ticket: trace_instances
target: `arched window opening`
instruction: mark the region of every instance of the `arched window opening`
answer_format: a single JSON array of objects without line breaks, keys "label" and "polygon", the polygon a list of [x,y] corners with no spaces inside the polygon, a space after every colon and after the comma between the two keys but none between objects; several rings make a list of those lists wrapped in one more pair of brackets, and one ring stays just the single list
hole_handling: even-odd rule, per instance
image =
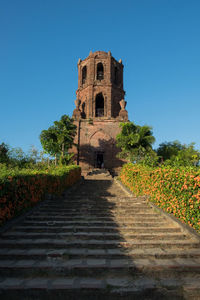
[{"label": "arched window opening", "polygon": [[118,69],[119,68],[115,67],[114,74],[114,82],[117,86],[119,82],[119,76]]},{"label": "arched window opening", "polygon": [[86,111],[86,106],[85,102],[83,102],[81,108],[83,109],[81,111],[83,112],[81,114],[83,119],[87,118],[86,117],[86,114],[85,109]]},{"label": "arched window opening", "polygon": [[82,83],[83,85],[86,81],[87,75],[87,68],[85,65],[82,70]]},{"label": "arched window opening", "polygon": [[102,93],[101,93],[97,95],[96,98],[95,105],[96,103],[95,108],[95,117],[103,117],[104,115],[104,99]]},{"label": "arched window opening", "polygon": [[104,71],[103,64],[102,63],[98,63],[97,66],[97,80],[103,80],[104,78]]}]

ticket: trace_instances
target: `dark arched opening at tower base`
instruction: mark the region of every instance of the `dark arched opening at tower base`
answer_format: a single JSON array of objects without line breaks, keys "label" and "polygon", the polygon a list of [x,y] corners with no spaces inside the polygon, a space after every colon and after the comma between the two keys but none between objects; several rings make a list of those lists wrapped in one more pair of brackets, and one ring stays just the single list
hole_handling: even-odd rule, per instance
[{"label": "dark arched opening at tower base", "polygon": [[99,93],[96,97],[95,104],[95,117],[103,117],[104,115],[104,98],[101,92],[100,95]]},{"label": "dark arched opening at tower base", "polygon": [[104,168],[104,152],[100,151],[95,151],[94,166],[96,168]]}]

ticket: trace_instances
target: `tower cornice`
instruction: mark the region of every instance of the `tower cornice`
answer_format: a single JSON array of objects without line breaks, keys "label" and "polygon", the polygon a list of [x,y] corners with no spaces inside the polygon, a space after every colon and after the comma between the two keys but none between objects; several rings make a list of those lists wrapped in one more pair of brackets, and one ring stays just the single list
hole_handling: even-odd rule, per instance
[{"label": "tower cornice", "polygon": [[[80,102],[79,108],[81,113],[81,118],[92,118],[92,119],[101,117],[110,119],[111,118],[119,118],[120,114],[120,102],[125,96],[125,92],[123,88],[123,69],[124,67],[121,59],[118,61],[113,57],[110,51],[107,52],[103,51],[97,51],[93,52],[90,52],[88,57],[83,60],[79,59],[78,64],[78,88],[76,92],[77,98]],[[76,111],[76,115],[78,115],[77,110]],[[128,114],[127,117],[128,120]]]}]

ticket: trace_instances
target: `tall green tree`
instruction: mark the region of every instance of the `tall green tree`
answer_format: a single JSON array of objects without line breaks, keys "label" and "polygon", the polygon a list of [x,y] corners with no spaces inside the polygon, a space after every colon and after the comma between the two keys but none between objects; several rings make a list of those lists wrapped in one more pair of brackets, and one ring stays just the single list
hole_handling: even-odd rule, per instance
[{"label": "tall green tree", "polygon": [[53,125],[46,130],[43,130],[40,135],[40,141],[44,150],[44,152],[49,154],[51,156],[57,156],[55,155],[59,153],[59,146],[57,140],[57,134],[55,129]]},{"label": "tall green tree", "polygon": [[158,150],[157,148],[157,153],[160,158],[160,161],[164,162],[166,164],[174,166],[178,165],[181,166],[196,166],[199,164],[200,156],[200,151],[195,149],[195,145],[194,143],[188,144],[190,145],[182,144],[178,141],[174,141],[172,142],[165,142],[159,145]]},{"label": "tall green tree", "polygon": [[184,148],[178,140],[171,142],[167,142],[161,143],[156,151],[159,157],[164,161],[172,158],[173,157],[177,156],[180,150],[182,150]]},{"label": "tall green tree", "polygon": [[68,160],[68,150],[72,147],[75,135],[76,135],[76,126],[73,122],[73,119],[66,115],[63,115],[59,121],[55,121],[53,126],[49,127],[47,130],[43,130],[40,135],[40,140],[43,148],[45,152],[51,155],[51,156],[60,157],[60,161],[63,161],[66,156]]},{"label": "tall green tree", "polygon": [[9,159],[9,154],[8,156],[9,150],[8,144],[7,146],[5,143],[1,143],[0,146],[0,163],[8,163]]},{"label": "tall green tree", "polygon": [[10,166],[22,168],[26,167],[27,165],[31,163],[31,161],[28,155],[23,151],[21,147],[17,147],[15,148],[11,148],[9,152],[9,162]]},{"label": "tall green tree", "polygon": [[39,155],[39,152],[34,145],[31,145],[29,150],[28,153],[30,161],[32,161],[35,165],[40,158]]},{"label": "tall green tree", "polygon": [[141,126],[137,125],[132,122],[128,122],[126,123],[120,123],[121,131],[121,133],[117,135],[116,139],[117,141],[117,146],[121,148],[121,152],[119,153],[119,157],[127,159],[131,161],[135,161],[137,162],[144,158],[147,153],[149,154],[153,151],[152,149],[152,145],[155,141],[155,139],[152,132],[152,128],[146,125],[145,126]]}]

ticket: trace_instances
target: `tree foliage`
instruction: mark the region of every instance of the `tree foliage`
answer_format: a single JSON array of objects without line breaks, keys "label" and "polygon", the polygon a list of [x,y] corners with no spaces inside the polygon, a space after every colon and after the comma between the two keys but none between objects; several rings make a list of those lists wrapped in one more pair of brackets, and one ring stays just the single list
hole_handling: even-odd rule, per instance
[{"label": "tree foliage", "polygon": [[51,155],[51,156],[55,156],[58,152],[59,154],[59,146],[57,142],[57,136],[56,131],[54,127],[55,126],[52,126],[47,129],[49,130],[43,130],[40,135],[40,140],[43,148],[46,154],[47,153]]},{"label": "tree foliage", "polygon": [[7,163],[9,161],[9,157],[8,152],[9,154],[9,149],[8,145],[4,144],[6,143],[1,143],[0,146],[0,163]]},{"label": "tree foliage", "polygon": [[40,139],[44,151],[52,156],[59,156],[61,161],[63,161],[68,160],[69,156],[68,152],[69,148],[71,148],[73,144],[74,138],[76,134],[76,126],[73,122],[73,119],[66,115],[63,115],[59,121],[55,121],[53,126],[49,127],[48,129],[41,132]]},{"label": "tree foliage", "polygon": [[179,151],[183,149],[183,145],[178,141],[174,141],[172,142],[165,142],[160,144],[157,150],[157,155],[161,157],[163,161],[170,159],[178,155]]},{"label": "tree foliage", "polygon": [[158,150],[157,148],[157,153],[160,158],[160,161],[165,163],[165,164],[174,166],[178,165],[183,166],[197,166],[199,162],[200,158],[200,152],[194,148],[195,144],[194,143],[188,144],[190,145],[182,144],[178,141],[174,141],[172,142],[165,142],[159,145]]},{"label": "tree foliage", "polygon": [[153,151],[152,148],[152,144],[154,143],[155,139],[152,132],[152,128],[146,125],[144,126],[135,125],[133,122],[129,122],[125,123],[120,123],[121,131],[121,133],[117,135],[116,139],[117,141],[117,146],[121,148],[121,152],[119,153],[119,157],[127,159],[131,161],[135,161],[137,162],[143,159],[147,153],[149,154]]},{"label": "tree foliage", "polygon": [[15,148],[11,148],[9,152],[9,164],[10,166],[22,168],[27,166],[31,161],[30,157],[21,149],[23,148],[17,147]]},{"label": "tree foliage", "polygon": [[31,145],[29,150],[28,153],[31,161],[35,164],[40,160],[40,153],[36,148],[34,145]]},{"label": "tree foliage", "polygon": [[20,147],[12,148],[4,143],[0,144],[0,164],[4,164],[8,167],[13,168],[17,167],[18,168],[24,168],[28,167],[29,168],[34,167],[38,160],[40,159],[38,153],[39,153],[37,149],[33,146],[32,145],[30,151],[29,149],[29,154],[26,154]]}]

